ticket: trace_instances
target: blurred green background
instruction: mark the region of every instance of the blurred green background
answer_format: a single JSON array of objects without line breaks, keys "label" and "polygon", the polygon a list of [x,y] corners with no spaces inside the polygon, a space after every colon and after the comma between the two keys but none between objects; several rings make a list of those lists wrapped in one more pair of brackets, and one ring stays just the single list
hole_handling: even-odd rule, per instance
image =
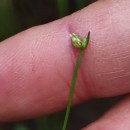
[{"label": "blurred green background", "polygon": [[91,3],[95,1],[96,0],[0,0],[0,41],[17,33],[30,27],[37,25],[46,23],[54,20],[69,14],[86,6]]},{"label": "blurred green background", "polygon": [[[21,31],[36,25],[43,24],[65,16],[70,14],[96,1],[94,0],[0,0],[0,41],[1,41]],[[114,98],[106,99],[94,100],[80,105],[76,107],[72,108],[67,129],[68,130],[78,130],[96,119],[103,113],[114,103],[119,99],[115,96]],[[0,126],[0,130],[61,130],[63,123],[64,115],[64,111],[63,111],[44,117],[40,117],[36,119],[15,122],[5,123],[1,123]]]}]

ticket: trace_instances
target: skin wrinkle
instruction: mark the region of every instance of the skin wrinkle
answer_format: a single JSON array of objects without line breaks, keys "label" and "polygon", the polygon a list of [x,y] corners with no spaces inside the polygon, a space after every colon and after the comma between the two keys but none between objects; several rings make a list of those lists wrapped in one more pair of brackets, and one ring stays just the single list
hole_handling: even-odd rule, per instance
[{"label": "skin wrinkle", "polygon": [[[69,80],[67,80],[65,76],[64,77],[63,73],[60,72],[58,68],[56,70],[58,74],[60,79],[62,79],[62,80],[66,85],[68,88],[68,94],[70,89],[70,84]],[[62,99],[65,105],[66,104],[67,104],[68,99],[66,99],[66,98],[62,93],[63,98],[62,96]]]},{"label": "skin wrinkle", "polygon": [[[102,74],[102,73],[97,76],[104,78],[105,79],[107,80],[105,81],[119,80],[123,79],[127,79],[127,77],[130,77],[130,72],[125,72],[125,70],[121,71],[109,72],[106,72]],[[125,85],[127,83],[126,81]]]},{"label": "skin wrinkle", "polygon": [[118,76],[124,74],[125,74],[125,70],[114,70],[110,72],[103,72],[96,74],[97,76],[101,77],[101,76],[105,77],[106,80],[108,77]]},{"label": "skin wrinkle", "polygon": [[[87,91],[85,92],[87,96],[88,94],[88,97],[91,97],[91,94],[89,90],[89,85],[87,81],[87,76],[85,79],[84,75],[85,77],[84,72],[84,68],[83,70],[84,67],[82,63],[81,63],[79,71],[79,77],[81,77],[77,79],[80,79],[80,83],[81,81],[80,85],[82,82],[82,89]],[[82,97],[81,99],[83,99],[80,101],[85,101],[86,100],[86,96],[83,95],[79,93]],[[82,58],[82,60],[83,60],[83,59]]]},{"label": "skin wrinkle", "polygon": [[117,81],[118,78],[122,78],[120,79],[130,77],[130,72],[126,73],[124,75],[120,75],[113,77],[112,77],[106,80],[115,80],[116,79]]},{"label": "skin wrinkle", "polygon": [[117,55],[121,55],[123,59],[126,57],[130,57],[129,51],[125,51],[127,52],[124,51],[123,52],[113,53],[112,56],[116,58],[121,58]]},{"label": "skin wrinkle", "polygon": [[36,66],[34,62],[35,55],[34,55],[32,47],[30,47],[30,64],[29,62],[31,70],[31,71],[34,75],[35,74],[36,68]]},{"label": "skin wrinkle", "polygon": [[[89,94],[85,92],[84,94],[82,90],[86,90],[86,86],[89,86],[86,84],[84,84],[84,79],[82,79],[83,76],[81,70],[81,66],[78,71],[78,73],[76,83],[74,94],[75,97],[78,102],[82,102],[88,100],[86,98],[86,94],[89,98],[89,95],[91,98],[90,94]],[[78,87],[80,89],[75,89]]]},{"label": "skin wrinkle", "polygon": [[[81,81],[83,84],[84,89],[82,90],[85,90],[86,96],[87,94],[89,98],[92,98],[93,97],[92,90],[93,88],[92,83],[89,83],[88,80],[90,81],[90,79],[89,75],[84,74],[87,72],[85,70],[87,67],[85,64],[84,65],[82,61],[81,63],[79,71],[79,74],[81,78]],[[84,55],[82,60],[84,61],[85,60],[85,56]],[[83,97],[84,100],[83,101],[87,100]],[[90,40],[89,45],[91,42]],[[87,48],[86,51],[88,51]],[[85,69],[84,69],[84,68],[85,68]]]},{"label": "skin wrinkle", "polygon": [[[66,81],[66,78],[62,76],[64,75],[59,72],[61,71],[58,71],[58,74],[61,79],[62,77],[62,82],[63,80],[66,84],[66,87],[68,87],[68,95],[70,91],[70,86],[71,78],[69,83],[67,79]],[[77,92],[75,89],[74,96],[75,100],[79,102],[84,101],[83,99],[85,99],[81,97],[82,95],[83,94],[79,94],[79,89]],[[77,83],[79,87],[80,86],[82,86],[80,82],[79,84],[79,79],[78,81],[79,77],[76,82],[76,85]],[[63,99],[65,100],[65,104],[67,104],[68,99],[66,100],[67,99]],[[57,70],[57,69],[56,68],[56,70]],[[78,73],[79,73],[79,72],[78,71]],[[81,88],[82,88],[83,87],[81,87]],[[81,95],[81,96],[80,97],[80,95]]]},{"label": "skin wrinkle", "polygon": [[118,74],[119,73],[120,75],[120,73],[125,71],[123,68],[122,70],[118,70],[114,71],[104,72],[96,73],[97,76],[105,75]]},{"label": "skin wrinkle", "polygon": [[[85,85],[84,83],[84,79],[82,79],[83,75],[82,75],[83,73],[81,72],[82,66],[80,65],[79,70],[78,70],[78,74],[76,79],[76,86],[75,86],[74,96],[76,97],[76,100],[77,100],[81,102],[82,101],[83,102],[85,100],[86,96],[83,95],[89,95],[85,93],[85,94],[83,94],[82,92],[81,93],[79,92],[80,90],[86,90],[86,88],[83,88],[83,86],[86,86],[87,84]],[[75,58],[77,60],[76,58],[78,57],[77,52],[79,52],[78,49],[75,50],[73,51],[77,51],[76,53],[74,53]],[[73,62],[73,69],[75,67],[75,62]],[[77,89],[77,87],[80,87],[80,89]],[[71,61],[73,61],[73,57]],[[81,61],[82,64],[82,61]],[[83,59],[82,59],[83,60]],[[82,80],[81,79],[82,79]]]}]

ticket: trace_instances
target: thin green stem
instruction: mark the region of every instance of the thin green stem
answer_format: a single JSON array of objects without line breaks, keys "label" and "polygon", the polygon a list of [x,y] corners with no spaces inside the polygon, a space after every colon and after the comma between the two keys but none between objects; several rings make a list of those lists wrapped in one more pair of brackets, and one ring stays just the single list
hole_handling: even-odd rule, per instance
[{"label": "thin green stem", "polygon": [[74,33],[71,34],[70,37],[72,41],[73,46],[80,49],[80,52],[77,60],[76,63],[74,70],[73,77],[72,75],[72,80],[70,90],[68,102],[66,112],[64,121],[63,125],[62,130],[66,130],[68,120],[70,111],[71,104],[73,99],[74,91],[76,82],[77,72],[78,74],[78,69],[82,59],[84,51],[87,46],[89,42],[90,37],[90,33],[89,31],[87,36],[88,37],[86,37],[82,39],[77,35]]},{"label": "thin green stem", "polygon": [[71,105],[74,93],[75,86],[76,82],[76,80],[78,69],[82,59],[83,55],[83,53],[85,49],[81,49],[80,52],[80,53],[75,66],[74,71],[72,78],[72,80],[70,90],[69,98],[66,111],[65,117],[62,130],[66,130],[66,128],[69,116],[70,110]]}]

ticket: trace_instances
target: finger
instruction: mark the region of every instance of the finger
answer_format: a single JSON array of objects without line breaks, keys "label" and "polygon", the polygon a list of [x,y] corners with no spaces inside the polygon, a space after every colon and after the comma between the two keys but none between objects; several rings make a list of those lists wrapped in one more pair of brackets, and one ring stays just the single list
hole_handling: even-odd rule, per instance
[{"label": "finger", "polygon": [[89,30],[91,33],[91,38],[90,43],[84,55],[78,74],[73,105],[93,97],[103,97],[123,94],[130,92],[130,52],[129,39],[130,41],[129,17],[130,13],[129,11],[130,1],[120,1],[117,2],[113,1],[101,2],[97,2],[86,8],[72,15],[60,20],[41,26],[32,28],[13,37],[1,43],[0,48],[0,112],[0,119],[1,121],[19,118],[25,118],[34,117],[43,114],[47,114],[61,109],[65,107],[68,100],[69,89],[74,66],[78,54],[77,50],[72,48],[70,41],[69,34],[74,32],[81,36],[85,36]]},{"label": "finger", "polygon": [[103,130],[129,130],[130,128],[130,122],[129,124],[130,116],[130,95],[128,96],[123,100],[106,113],[102,118],[97,121],[93,123],[89,126],[81,130],[100,130],[98,129]]}]

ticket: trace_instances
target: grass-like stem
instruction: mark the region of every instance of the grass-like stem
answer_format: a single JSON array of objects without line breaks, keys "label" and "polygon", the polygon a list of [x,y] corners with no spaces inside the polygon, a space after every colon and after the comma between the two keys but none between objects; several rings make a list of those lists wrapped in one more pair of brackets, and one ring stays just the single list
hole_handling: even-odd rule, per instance
[{"label": "grass-like stem", "polygon": [[81,49],[80,52],[79,56],[77,60],[73,75],[71,85],[69,98],[67,107],[65,117],[63,126],[62,130],[66,130],[66,128],[69,116],[71,104],[73,98],[75,85],[76,83],[76,79],[79,66],[83,55],[84,49]]},{"label": "grass-like stem", "polygon": [[[85,37],[82,41],[77,35],[73,34],[72,33],[71,37],[73,43],[71,44],[76,45],[74,44],[82,45],[77,47],[80,48],[80,52],[77,60],[76,63],[74,70],[74,72],[72,76],[72,78],[70,90],[68,102],[66,111],[63,125],[62,130],[66,130],[68,120],[70,111],[71,105],[73,98],[74,92],[76,81],[76,79],[79,67],[83,56],[84,51],[88,44],[90,36],[90,32],[88,32],[88,35],[86,39]],[[83,45],[86,44],[85,46]]]}]

